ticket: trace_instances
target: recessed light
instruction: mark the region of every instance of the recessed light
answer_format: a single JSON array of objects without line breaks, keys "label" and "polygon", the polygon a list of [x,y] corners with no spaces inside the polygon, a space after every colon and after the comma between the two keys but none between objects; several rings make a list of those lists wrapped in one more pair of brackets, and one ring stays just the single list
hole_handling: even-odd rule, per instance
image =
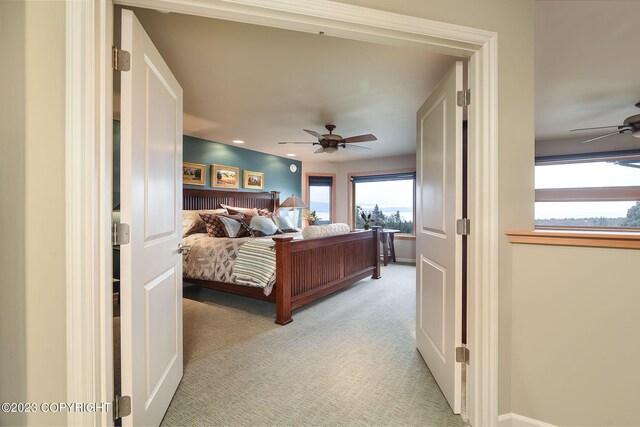
[{"label": "recessed light", "polygon": [[292,157],[296,157],[296,154],[290,153],[288,153],[287,156]]},{"label": "recessed light", "polygon": [[238,144],[243,144],[246,143],[242,140],[234,140],[231,142]]}]

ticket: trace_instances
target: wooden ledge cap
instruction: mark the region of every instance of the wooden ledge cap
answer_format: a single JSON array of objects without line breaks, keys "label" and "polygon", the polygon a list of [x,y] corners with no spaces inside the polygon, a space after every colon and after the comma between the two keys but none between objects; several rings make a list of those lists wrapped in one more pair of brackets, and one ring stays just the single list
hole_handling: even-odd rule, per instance
[{"label": "wooden ledge cap", "polygon": [[614,233],[597,231],[589,232],[582,232],[555,230],[536,230],[532,231],[505,231],[510,243],[519,244],[529,244],[586,247],[617,248],[628,249],[640,249],[640,233],[634,232],[624,233],[616,232]]}]

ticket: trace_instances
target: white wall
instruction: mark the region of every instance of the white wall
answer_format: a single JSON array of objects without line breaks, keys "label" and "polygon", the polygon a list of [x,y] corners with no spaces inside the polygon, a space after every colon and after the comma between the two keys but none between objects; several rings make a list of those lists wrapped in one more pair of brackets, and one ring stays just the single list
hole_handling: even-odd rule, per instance
[{"label": "white wall", "polygon": [[[65,116],[65,3],[61,1],[32,1],[24,2],[0,1],[1,61],[0,91],[3,95],[0,166],[2,199],[0,221],[3,243],[0,255],[1,292],[0,299],[0,402],[64,402],[66,398],[65,217]],[[0,413],[0,425],[58,425],[66,423],[66,414],[37,413],[19,415]]]},{"label": "white wall", "polygon": [[[415,169],[416,165],[416,161],[415,154],[401,156],[375,159],[343,162],[303,162],[302,170],[304,179],[304,173],[336,173],[336,218],[334,222],[350,223],[349,210],[348,190],[349,186],[348,177],[348,173],[361,172],[380,172],[411,168]],[[412,239],[408,240],[395,240],[396,257],[405,262],[415,262],[415,240]],[[303,192],[306,192],[306,183],[303,181]],[[332,156],[339,156],[341,151],[339,151]],[[333,155],[323,155],[326,159]]]}]

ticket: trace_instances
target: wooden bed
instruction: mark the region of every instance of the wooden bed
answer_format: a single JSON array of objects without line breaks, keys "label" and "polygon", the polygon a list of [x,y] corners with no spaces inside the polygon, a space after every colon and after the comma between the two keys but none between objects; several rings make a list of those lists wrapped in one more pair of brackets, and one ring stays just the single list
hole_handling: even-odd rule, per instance
[{"label": "wooden bed", "polygon": [[[367,277],[380,278],[380,260],[379,253],[380,241],[379,230],[375,227],[373,230],[353,232],[343,235],[294,241],[292,237],[284,235],[272,237],[276,244],[276,282],[270,296],[265,296],[262,289],[228,283],[186,278],[185,282],[226,292],[276,302],[276,324],[285,325],[292,321],[292,311]],[[279,192],[245,192],[222,190],[183,189],[183,208],[187,210],[216,209],[221,204],[240,207],[266,209],[273,212],[279,212]]]}]

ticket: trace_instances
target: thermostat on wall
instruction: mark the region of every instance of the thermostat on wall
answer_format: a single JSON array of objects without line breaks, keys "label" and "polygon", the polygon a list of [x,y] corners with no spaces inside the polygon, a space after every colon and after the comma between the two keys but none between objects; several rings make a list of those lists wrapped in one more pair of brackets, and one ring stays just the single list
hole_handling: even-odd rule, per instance
[{"label": "thermostat on wall", "polygon": [[295,173],[297,170],[298,169],[296,165],[295,164],[291,164],[290,167],[290,171]]}]

